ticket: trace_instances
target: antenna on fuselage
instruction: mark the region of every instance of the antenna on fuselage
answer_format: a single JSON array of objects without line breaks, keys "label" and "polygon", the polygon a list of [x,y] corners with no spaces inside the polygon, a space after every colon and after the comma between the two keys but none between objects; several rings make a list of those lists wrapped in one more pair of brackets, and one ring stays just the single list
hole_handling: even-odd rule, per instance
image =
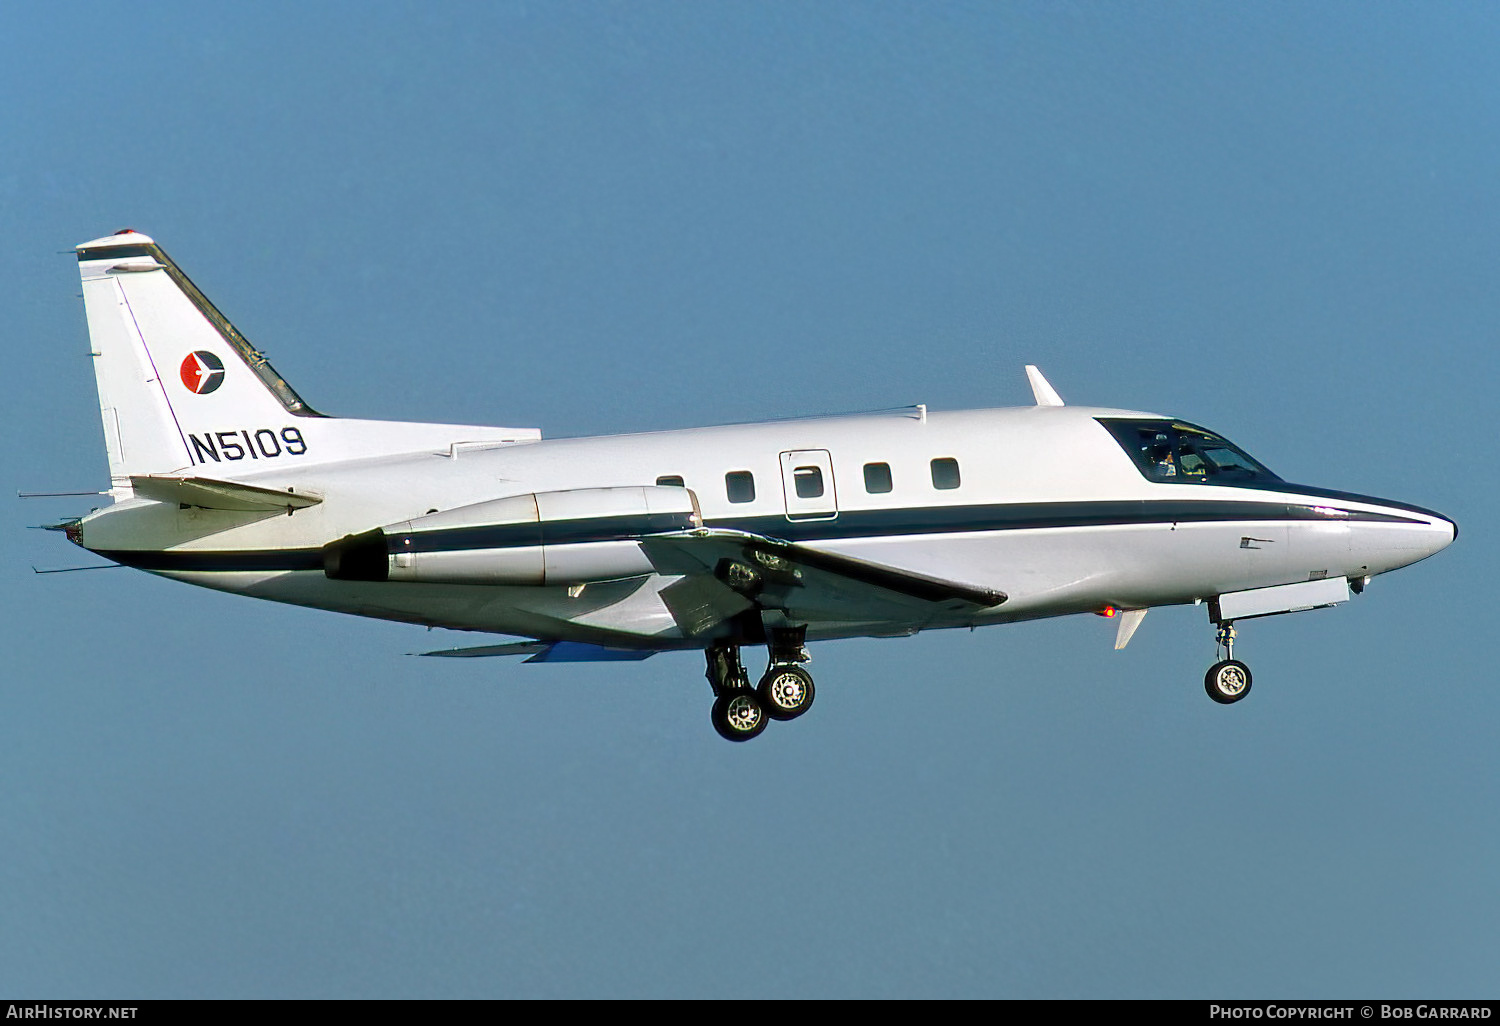
[{"label": "antenna on fuselage", "polygon": [[1060,407],[1065,405],[1064,401],[1046,379],[1038,368],[1033,365],[1026,365],[1025,369],[1038,406]]}]

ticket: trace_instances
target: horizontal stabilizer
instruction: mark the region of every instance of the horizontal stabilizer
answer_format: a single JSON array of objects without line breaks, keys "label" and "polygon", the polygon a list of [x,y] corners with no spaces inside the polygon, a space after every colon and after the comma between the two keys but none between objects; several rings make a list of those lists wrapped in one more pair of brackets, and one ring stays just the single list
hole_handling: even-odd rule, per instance
[{"label": "horizontal stabilizer", "polygon": [[525,655],[530,657],[524,662],[584,662],[639,661],[656,654],[658,650],[620,650],[574,642],[537,642],[517,642],[488,646],[441,650],[416,654],[421,656],[459,658]]},{"label": "horizontal stabilizer", "polygon": [[83,518],[79,517],[73,517],[68,519],[49,524],[37,525],[29,525],[34,529],[38,529],[50,531],[61,531],[65,532],[78,523]]},{"label": "horizontal stabilizer", "polygon": [[57,568],[44,569],[33,566],[32,569],[35,574],[52,574],[87,570],[108,569],[119,568],[122,564],[109,563],[111,564],[104,564]]},{"label": "horizontal stabilizer", "polygon": [[137,495],[159,501],[176,503],[216,510],[253,512],[284,511],[289,512],[321,503],[321,497],[307,494],[202,478],[159,475],[131,476],[132,488]]},{"label": "horizontal stabilizer", "polygon": [[23,499],[38,498],[79,497],[111,494],[107,491],[101,491],[97,489],[92,490],[57,492],[18,492],[17,497]]}]

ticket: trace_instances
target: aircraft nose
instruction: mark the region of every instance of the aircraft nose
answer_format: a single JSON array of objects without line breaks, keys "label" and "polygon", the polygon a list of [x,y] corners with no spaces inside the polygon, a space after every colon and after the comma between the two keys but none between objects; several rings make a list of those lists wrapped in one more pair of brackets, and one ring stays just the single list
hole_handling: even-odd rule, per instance
[{"label": "aircraft nose", "polygon": [[1431,556],[1445,548],[1456,540],[1458,529],[1455,521],[1434,511],[1391,503],[1388,507],[1393,520],[1399,519],[1400,523],[1378,522],[1362,525],[1364,530],[1356,532],[1355,547],[1360,558],[1373,572],[1378,573],[1406,566]]},{"label": "aircraft nose", "polygon": [[1429,555],[1441,550],[1456,540],[1458,532],[1458,526],[1456,521],[1441,515],[1435,515],[1433,525],[1434,531],[1433,546]]},{"label": "aircraft nose", "polygon": [[1427,523],[1420,528],[1414,529],[1410,543],[1415,551],[1413,561],[1433,555],[1450,545],[1457,538],[1457,525],[1455,521],[1438,514],[1432,514],[1427,517]]}]

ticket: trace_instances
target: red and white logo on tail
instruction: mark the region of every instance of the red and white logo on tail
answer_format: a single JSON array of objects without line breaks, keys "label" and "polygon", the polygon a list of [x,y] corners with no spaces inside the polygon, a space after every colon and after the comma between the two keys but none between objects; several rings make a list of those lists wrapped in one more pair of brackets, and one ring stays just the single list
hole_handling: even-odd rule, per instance
[{"label": "red and white logo on tail", "polygon": [[191,353],[183,360],[180,369],[181,380],[188,390],[197,394],[205,394],[213,392],[222,383],[224,376],[223,364],[213,352],[199,350]]}]

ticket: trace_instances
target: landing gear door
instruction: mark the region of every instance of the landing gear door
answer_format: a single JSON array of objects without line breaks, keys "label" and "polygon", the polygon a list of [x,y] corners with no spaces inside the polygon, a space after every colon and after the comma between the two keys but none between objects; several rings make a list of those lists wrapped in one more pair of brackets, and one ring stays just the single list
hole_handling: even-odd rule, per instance
[{"label": "landing gear door", "polygon": [[787,519],[794,521],[832,519],[838,515],[836,492],[830,453],[825,450],[799,450],[780,453],[780,460]]}]

